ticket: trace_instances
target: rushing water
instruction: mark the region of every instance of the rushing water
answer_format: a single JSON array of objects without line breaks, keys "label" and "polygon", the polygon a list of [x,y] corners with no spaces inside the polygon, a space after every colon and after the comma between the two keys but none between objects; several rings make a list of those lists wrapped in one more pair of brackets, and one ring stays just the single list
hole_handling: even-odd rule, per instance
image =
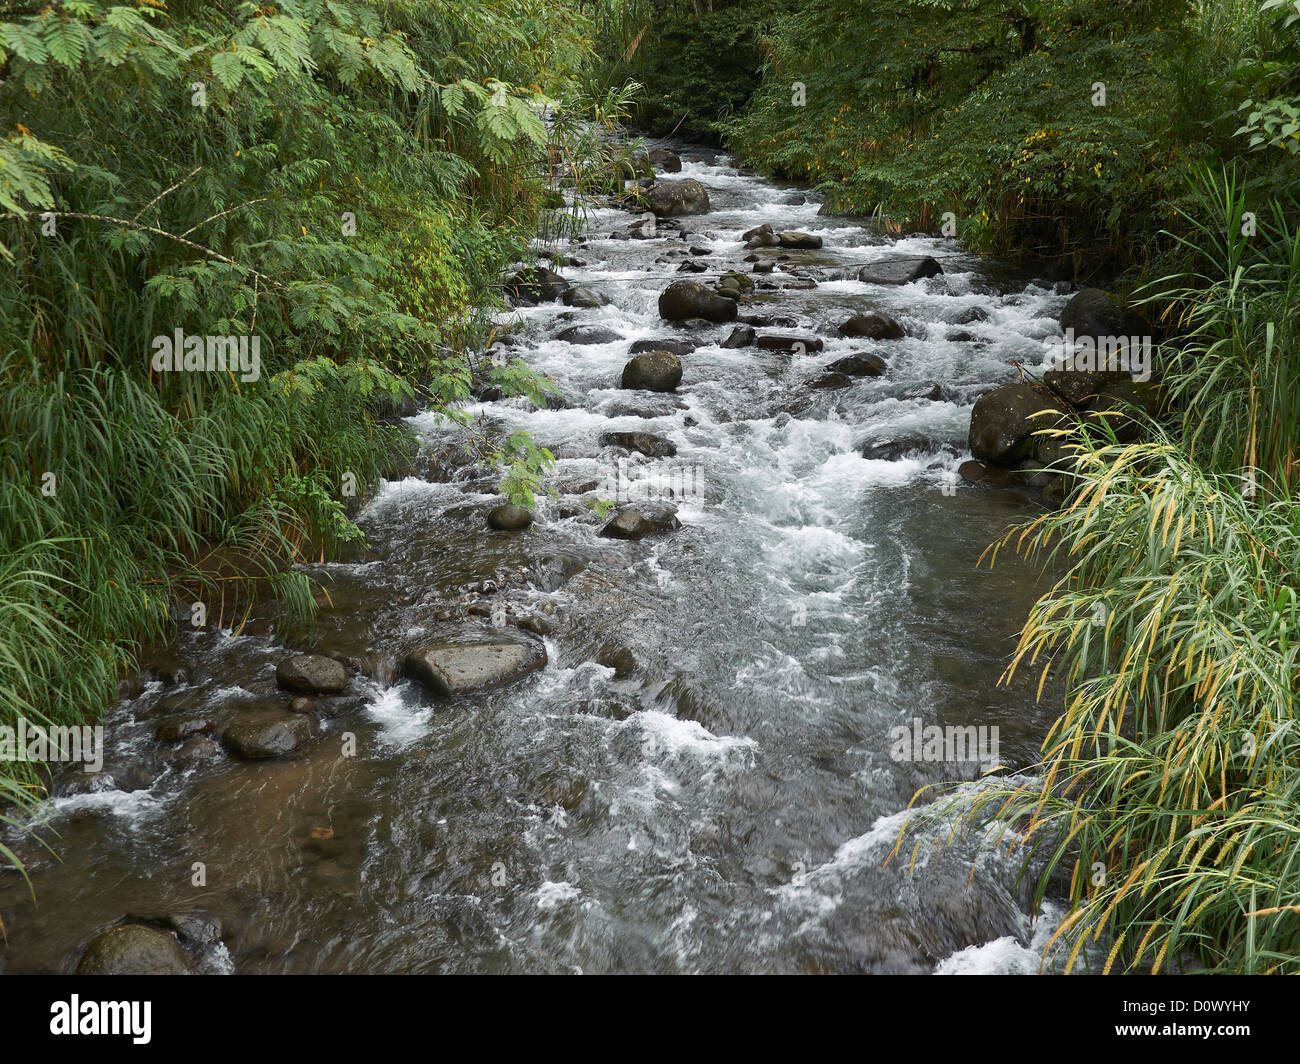
[{"label": "rushing water", "polygon": [[[472,406],[492,431],[524,427],[557,455],[556,497],[540,501],[537,524],[524,533],[487,532],[483,514],[495,499],[485,470],[454,459],[456,432],[428,414],[410,419],[429,449],[425,475],[383,484],[360,518],[369,542],[364,555],[313,570],[332,595],[312,645],[368,661],[343,698],[325,704],[318,741],[281,762],[242,763],[206,745],[176,759],[153,738],[160,721],[199,714],[221,722],[275,695],[274,664],[287,653],[261,622],[242,633],[191,631],[153,661],[153,681],[108,713],[109,770],[158,773],[146,790],[108,790],[53,799],[41,810],[58,860],[28,839],[19,843],[37,898],[13,871],[0,872],[0,971],[70,971],[91,936],[128,915],[201,910],[223,921],[223,942],[202,961],[208,970],[248,972],[637,971],[1035,971],[1053,910],[1032,924],[1012,863],[962,844],[885,863],[916,788],[954,775],[954,765],[892,760],[889,729],[912,722],[998,726],[1004,763],[1030,763],[1050,717],[1023,684],[997,685],[1041,576],[1010,558],[977,569],[979,554],[1028,509],[1024,498],[953,484],[975,396],[1011,375],[1013,360],[1038,362],[1064,300],[1050,285],[998,280],[947,241],[916,236],[888,242],[849,220],[818,216],[816,198],[737,171],[724,156],[687,150],[682,174],[708,186],[713,210],[654,240],[608,240],[629,215],[598,209],[569,279],[608,295],[609,306],[577,311],[555,302],[502,317],[522,325],[520,353],[557,382],[568,407],[538,410],[522,399]],[[695,245],[711,274],[743,266],[740,233],[762,223],[821,234],[822,250],[785,253],[823,280],[807,289],[779,270],[741,311],[793,318],[809,334],[871,307],[894,314],[910,334],[885,344],[824,335],[825,350],[805,355],[718,347],[733,326],[696,330],[676,397],[618,390],[631,341],[682,334],[657,317],[657,294],[679,274],[665,251]],[[503,574],[504,589],[477,598],[549,613],[548,667],[515,686],[451,703],[394,677],[393,661],[414,640],[447,626],[437,615],[473,596],[463,586]],[[701,491],[679,501],[680,530],[633,543],[598,538],[601,521],[569,493],[611,474],[617,453],[597,443],[603,431],[654,431],[679,449],[665,468],[697,478]],[[901,253],[938,256],[946,276],[891,289],[829,278],[845,266]],[[887,356],[888,373],[837,391],[808,385],[835,358],[872,349]],[[861,442],[918,433],[933,445],[892,462],[863,459]],[[604,324],[623,339],[584,347],[551,339],[569,323]],[[594,660],[606,643],[631,649],[637,667],[622,677]],[[990,315],[951,339],[955,319],[974,306]],[[927,381],[943,385],[942,401],[901,398]],[[339,756],[345,732],[356,736],[357,756]]]}]

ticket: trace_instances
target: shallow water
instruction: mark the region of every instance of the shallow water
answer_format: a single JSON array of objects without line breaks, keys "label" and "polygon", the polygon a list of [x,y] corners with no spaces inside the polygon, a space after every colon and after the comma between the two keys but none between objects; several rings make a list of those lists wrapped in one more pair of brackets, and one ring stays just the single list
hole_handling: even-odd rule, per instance
[{"label": "shallow water", "polygon": [[[522,328],[524,358],[555,380],[569,408],[538,410],[522,399],[471,406],[490,432],[523,427],[557,454],[556,497],[540,501],[537,524],[523,534],[487,532],[483,513],[498,500],[484,471],[454,457],[457,431],[428,414],[410,419],[428,449],[422,475],[383,484],[360,516],[369,546],[351,560],[311,570],[331,592],[312,645],[366,660],[344,696],[323,708],[319,740],[282,762],[243,763],[216,751],[173,762],[153,737],[159,721],[198,714],[223,722],[275,696],[274,666],[287,652],[256,623],[243,633],[192,631],[155,658],[156,681],[106,714],[110,770],[139,763],[160,773],[148,788],[53,799],[42,810],[57,861],[28,838],[18,842],[38,899],[12,871],[0,872],[0,971],[71,971],[87,939],[126,916],[199,909],[221,918],[224,942],[207,969],[244,972],[1033,971],[1057,909],[1032,925],[1011,864],[968,843],[885,864],[917,787],[974,773],[970,765],[893,760],[889,729],[911,723],[998,726],[1004,764],[1029,765],[1051,717],[1023,684],[997,685],[1017,631],[1045,578],[1006,554],[993,569],[975,567],[982,550],[1031,508],[1024,498],[956,484],[974,397],[1012,374],[1012,361],[1039,364],[1065,298],[1048,285],[1010,281],[938,238],[884,240],[849,220],[818,216],[816,198],[737,171],[723,155],[687,150],[682,174],[708,186],[712,212],[682,221],[712,275],[743,266],[740,233],[763,222],[822,235],[823,250],[784,253],[822,278],[814,289],[760,289],[741,311],[794,317],[808,334],[869,307],[893,313],[910,332],[902,341],[826,340],[822,353],[798,355],[717,347],[732,325],[698,331],[675,399],[618,389],[630,341],[678,334],[655,309],[679,261],[655,262],[680,239],[607,240],[630,216],[598,209],[569,281],[599,288],[612,304],[587,311],[550,304],[501,316]],[[549,615],[548,667],[517,685],[462,700],[441,702],[395,676],[394,661],[429,634],[491,624],[487,616],[440,621],[437,614],[471,600]],[[601,520],[565,489],[612,478],[618,455],[596,439],[612,430],[652,431],[677,445],[676,460],[629,460],[697,490],[677,500],[681,530],[630,544],[598,537]],[[897,253],[936,255],[946,275],[896,288],[827,278],[832,271]],[[807,383],[839,356],[872,349],[887,357],[888,373],[841,390],[811,390]],[[858,445],[905,431],[932,444],[895,462],[862,459]],[[580,347],[549,338],[573,322],[612,327],[619,341]],[[630,648],[638,666],[622,679],[593,659],[609,643]],[[973,306],[991,315],[952,341],[953,320]],[[901,398],[926,381],[943,385],[943,401]],[[501,576],[503,591],[465,591],[464,585]],[[345,734],[356,736],[357,756],[340,756]]]}]

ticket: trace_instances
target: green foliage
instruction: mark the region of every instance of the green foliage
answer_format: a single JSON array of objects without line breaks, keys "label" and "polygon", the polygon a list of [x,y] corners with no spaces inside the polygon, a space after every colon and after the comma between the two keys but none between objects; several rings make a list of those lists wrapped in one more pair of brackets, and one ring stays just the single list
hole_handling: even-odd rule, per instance
[{"label": "green foliage", "polygon": [[[215,622],[236,624],[252,593],[278,595],[291,622],[315,608],[311,586],[295,564],[358,538],[347,478],[363,496],[412,444],[392,414],[415,396],[452,416],[469,393],[470,352],[481,349],[504,269],[526,250],[546,187],[544,112],[575,96],[591,56],[587,22],[570,0],[475,0],[454,6],[403,0],[287,0],[272,7],[229,0],[81,1],[0,10],[0,115],[20,116],[0,136],[0,421],[6,428],[0,444],[0,553],[10,577],[0,595],[0,725],[22,716],[77,722],[106,704],[141,642],[167,637],[178,601],[206,600]],[[255,380],[233,372],[159,372],[150,367],[153,339],[180,330],[191,336],[258,337],[262,364]],[[496,450],[512,498],[531,502],[547,453],[517,439]],[[9,765],[0,799],[33,797],[39,776]],[[502,372],[499,384],[511,394],[543,395],[546,383],[518,368]]]},{"label": "green foliage", "polygon": [[[770,171],[818,184],[835,210],[882,215],[892,228],[934,230],[945,211],[954,213],[960,239],[973,250],[1069,258],[1078,271],[1145,263],[1164,251],[1155,234],[1178,227],[1188,168],[1241,153],[1239,104],[1251,93],[1276,93],[1300,60],[1295,34],[1233,0],[1198,5],[1164,0],[1041,0],[1008,4],[995,0],[889,0],[879,3],[815,0],[780,20],[768,46],[764,84],[746,109],[727,125],[731,146]],[[1251,178],[1275,191],[1294,183],[1297,171],[1284,161],[1260,159]],[[1284,100],[1256,116],[1261,129],[1288,105]],[[806,104],[793,105],[793,83],[803,82]]]},{"label": "green foliage", "polygon": [[597,8],[597,49],[605,59],[605,77],[612,83],[631,78],[646,87],[634,111],[635,123],[655,134],[677,133],[717,141],[728,117],[743,107],[760,85],[763,65],[762,37],[778,16],[799,6],[791,0],[704,0],[689,5],[671,0],[608,0]]}]

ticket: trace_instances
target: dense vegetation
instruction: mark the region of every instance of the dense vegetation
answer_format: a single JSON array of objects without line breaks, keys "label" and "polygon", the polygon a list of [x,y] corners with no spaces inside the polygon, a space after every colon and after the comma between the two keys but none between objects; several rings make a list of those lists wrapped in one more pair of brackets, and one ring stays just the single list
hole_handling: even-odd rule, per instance
[{"label": "dense vegetation", "polygon": [[[0,396],[0,726],[16,719],[81,724],[107,703],[143,641],[163,637],[201,601],[211,624],[230,625],[251,591],[273,591],[294,617],[312,610],[313,589],[293,563],[358,537],[348,512],[406,449],[407,436],[390,418],[397,405],[419,393],[438,406],[468,393],[472,363],[502,271],[535,233],[552,137],[542,117],[569,107],[590,57],[586,24],[574,5],[545,0],[452,3],[290,0],[271,6],[234,2],[81,2],[0,5]],[[155,367],[155,337],[258,337],[258,372],[166,372]],[[513,461],[507,490],[526,497],[543,458],[525,440],[488,444],[489,455]],[[0,769],[0,796],[27,801],[42,780],[20,761]],[[535,387],[522,370],[491,369],[506,386]]]}]

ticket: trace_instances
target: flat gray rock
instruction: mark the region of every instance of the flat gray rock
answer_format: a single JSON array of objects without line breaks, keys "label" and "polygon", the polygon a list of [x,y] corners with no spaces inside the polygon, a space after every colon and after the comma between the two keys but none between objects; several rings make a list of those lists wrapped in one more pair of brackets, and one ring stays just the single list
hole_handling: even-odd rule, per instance
[{"label": "flat gray rock", "polygon": [[547,652],[540,641],[488,640],[477,642],[463,642],[435,644],[421,649],[407,656],[403,664],[406,673],[440,696],[454,697],[503,686],[521,679],[547,663]]}]

